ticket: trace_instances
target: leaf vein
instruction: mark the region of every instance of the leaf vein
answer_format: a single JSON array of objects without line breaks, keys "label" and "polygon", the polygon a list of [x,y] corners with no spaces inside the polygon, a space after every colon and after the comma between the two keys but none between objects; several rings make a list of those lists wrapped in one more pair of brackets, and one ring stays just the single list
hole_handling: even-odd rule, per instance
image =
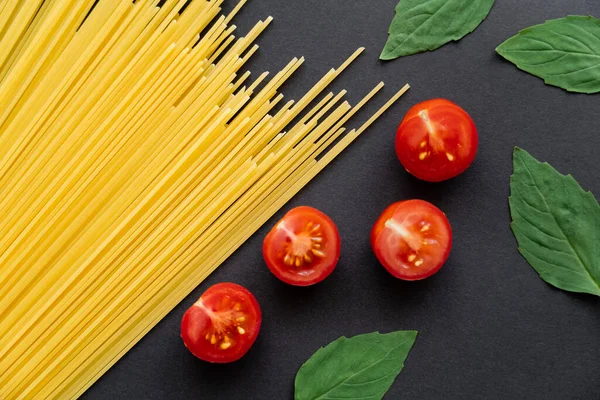
[{"label": "leaf vein", "polygon": [[[575,41],[581,44],[592,52],[593,55],[595,52],[595,50],[590,47],[587,43],[583,42],[583,40],[576,36],[563,35],[565,36],[565,37]],[[571,24],[571,26],[578,28],[580,27],[576,24]]]},{"label": "leaf vein", "polygon": [[343,383],[344,386],[359,386],[368,384],[382,380],[383,380],[389,377],[389,376],[396,375],[396,371],[392,371],[392,372],[386,374],[378,378],[368,381],[355,383],[347,382]]},{"label": "leaf vein", "polygon": [[[521,212],[517,210],[516,212],[518,215],[520,217],[530,226],[532,227],[546,236],[556,240],[563,241],[563,239],[557,237],[543,230],[526,218]],[[569,254],[564,252],[563,252],[565,254]]]},{"label": "leaf vein", "polygon": [[586,276],[584,275],[579,272],[569,268],[563,265],[557,264],[554,262],[546,260],[537,255],[530,251],[522,249],[521,247],[520,251],[526,253],[540,261],[546,264],[548,264],[559,269],[565,270],[569,272],[570,273],[582,276]]},{"label": "leaf vein", "polygon": [[[547,210],[543,210],[533,205],[527,200],[525,196],[521,195],[521,193],[517,191],[516,195],[517,194],[518,194],[520,199],[522,199],[525,204],[532,209],[542,213],[545,214],[549,214],[551,213]],[[535,185],[527,185],[530,187],[535,187]]]},{"label": "leaf vein", "polygon": [[[554,252],[565,255],[570,257],[574,257],[574,254],[568,253],[562,250],[560,250],[549,247],[535,238],[535,237],[528,235],[522,230],[519,230],[522,232],[523,236],[527,238],[528,240],[542,248],[549,251]],[[542,261],[550,263],[544,259],[539,256],[535,255],[536,257]]]},{"label": "leaf vein", "polygon": [[546,60],[542,62],[534,63],[523,63],[523,66],[537,67],[553,63],[557,62],[565,58],[566,57],[568,57],[568,54],[564,54],[552,60]]},{"label": "leaf vein", "polygon": [[596,54],[585,53],[576,51],[569,51],[553,48],[548,48],[544,49],[508,49],[503,52],[508,53],[523,53],[530,52],[534,53],[547,52],[553,52],[564,53],[568,55],[577,55],[595,58],[600,58],[600,55]]},{"label": "leaf vein", "polygon": [[396,51],[398,48],[406,43],[406,41],[412,37],[422,28],[424,24],[428,22],[437,14],[442,10],[443,10],[446,5],[452,3],[448,0],[443,6],[438,9],[427,18],[420,26],[415,29],[408,35],[396,46],[391,50],[392,53]]},{"label": "leaf vein", "polygon": [[[329,395],[328,394],[339,386],[368,369],[380,363],[385,360],[390,353],[404,345],[409,340],[405,340],[392,348],[380,359],[374,363],[370,364],[347,377],[335,386],[329,389],[321,395],[317,396],[314,400],[323,399],[327,399],[323,396]],[[402,369],[403,366],[399,367]]]},{"label": "leaf vein", "polygon": [[[583,29],[580,25],[576,24],[568,24],[571,26],[577,29],[581,32],[586,35],[591,35],[593,38],[594,39],[599,41],[600,43],[600,37],[597,36],[590,30]],[[592,51],[594,51],[593,49]]]}]

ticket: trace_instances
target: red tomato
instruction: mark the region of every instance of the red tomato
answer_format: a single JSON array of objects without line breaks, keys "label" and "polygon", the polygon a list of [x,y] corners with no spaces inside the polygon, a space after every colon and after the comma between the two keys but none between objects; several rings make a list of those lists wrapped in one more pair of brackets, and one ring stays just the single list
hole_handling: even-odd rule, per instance
[{"label": "red tomato", "polygon": [[263,244],[263,254],[266,264],[274,275],[286,283],[297,286],[307,286],[315,284],[323,280],[332,273],[338,261],[340,254],[340,238],[337,228],[332,220],[322,212],[310,207],[303,206],[291,210],[279,221],[266,237]]},{"label": "red tomato", "polygon": [[411,108],[403,120],[397,132],[395,145],[398,158],[407,171],[423,181],[438,182],[455,177],[463,172],[471,165],[475,158],[478,146],[478,136],[476,127],[469,114],[457,105],[447,100],[441,99],[435,99],[420,103]]},{"label": "red tomato", "polygon": [[184,314],[181,325],[181,333],[185,346],[197,357],[203,360],[214,363],[227,363],[235,361],[245,355],[256,340],[261,326],[262,318],[260,307],[255,297],[244,287],[231,283],[220,283],[209,288],[191,308]]},{"label": "red tomato", "polygon": [[411,281],[424,279],[438,272],[449,256],[452,243],[452,233],[450,225],[444,213],[432,204],[421,200],[410,200],[396,203],[387,208],[377,221],[371,233],[371,243],[376,256],[386,269],[394,276],[401,279]]}]

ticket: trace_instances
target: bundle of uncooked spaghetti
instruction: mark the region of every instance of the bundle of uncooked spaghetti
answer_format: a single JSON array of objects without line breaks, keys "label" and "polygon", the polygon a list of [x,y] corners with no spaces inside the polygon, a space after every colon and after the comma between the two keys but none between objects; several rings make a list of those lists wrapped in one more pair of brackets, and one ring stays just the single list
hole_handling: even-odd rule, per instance
[{"label": "bundle of uncooked spaghetti", "polygon": [[249,73],[238,73],[258,47],[252,44],[272,19],[260,22],[244,37],[235,40],[230,22],[244,1],[227,16],[219,16],[222,0],[0,0],[0,398],[76,398],[238,247],[406,91],[407,85],[361,127],[344,134],[346,122],[384,86],[380,84],[354,107],[342,99],[345,93],[320,95],[362,50],[358,51],[340,67],[327,73],[301,100],[283,104],[279,88],[304,61],[296,58],[266,83],[266,73],[248,84]]}]

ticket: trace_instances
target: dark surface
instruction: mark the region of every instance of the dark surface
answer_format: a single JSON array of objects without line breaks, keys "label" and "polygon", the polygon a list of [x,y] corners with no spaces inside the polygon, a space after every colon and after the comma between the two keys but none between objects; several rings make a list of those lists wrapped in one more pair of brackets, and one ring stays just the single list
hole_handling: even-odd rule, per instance
[{"label": "dark surface", "polygon": [[[86,393],[85,399],[292,399],[294,374],[315,350],[342,335],[349,336],[379,330],[417,329],[421,332],[404,368],[386,398],[394,399],[598,399],[600,391],[600,298],[557,291],[542,281],[519,254],[509,226],[508,198],[512,148],[517,144],[564,173],[572,173],[582,186],[599,195],[600,96],[574,95],[546,85],[539,79],[525,74],[495,54],[495,47],[524,27],[569,14],[600,14],[600,3],[596,0],[498,0],[487,20],[472,35],[438,50],[385,63],[377,61],[397,0],[253,0],[234,21],[244,33],[255,21],[273,14],[275,21],[259,41],[261,50],[249,67],[255,75],[264,70],[276,71],[295,56],[306,55],[307,63],[285,89],[286,96],[296,98],[359,46],[366,46],[366,52],[333,88],[347,87],[354,102],[382,79],[387,83],[387,97],[408,81],[413,89],[183,302]],[[400,167],[393,150],[394,129],[410,106],[433,97],[447,97],[464,107],[473,117],[480,131],[480,150],[474,165],[460,178],[441,184],[428,184],[414,180]],[[454,247],[448,263],[437,276],[415,284],[395,280],[376,262],[368,241],[371,226],[386,206],[395,201],[418,197],[432,202],[446,212],[454,229]],[[210,285],[227,280],[247,286],[258,298],[265,318],[258,342],[244,359],[232,365],[212,366],[197,360],[185,349],[178,334],[181,315]],[[326,212],[338,225],[342,238],[342,258],[334,274],[317,287],[302,289],[286,286],[271,275],[261,259],[262,238],[288,208],[307,204]],[[383,101],[382,97],[354,122],[356,126]]]}]

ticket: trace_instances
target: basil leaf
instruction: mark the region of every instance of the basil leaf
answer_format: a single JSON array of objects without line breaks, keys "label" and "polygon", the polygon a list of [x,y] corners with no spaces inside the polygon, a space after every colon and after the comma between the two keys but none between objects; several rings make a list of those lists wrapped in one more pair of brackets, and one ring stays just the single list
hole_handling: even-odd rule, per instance
[{"label": "basil leaf", "polygon": [[382,398],[404,366],[404,362],[417,336],[417,331],[399,331],[387,334],[373,333],[356,336],[352,338],[341,337],[324,348],[319,349],[300,369],[295,379],[295,400],[340,399],[366,399],[373,400]]},{"label": "basil leaf", "polygon": [[519,68],[544,80],[546,84],[557,86],[571,92],[588,93],[596,93],[600,91],[600,20],[596,18],[587,16],[569,16],[565,18],[553,20],[525,29],[499,46],[496,50],[501,56],[513,63]]},{"label": "basil leaf", "polygon": [[451,41],[456,41],[475,30],[488,15],[494,3],[494,0],[401,0],[396,7],[396,15],[389,29],[389,38],[379,59],[388,60],[429,50],[434,50]]},{"label": "basil leaf", "polygon": [[563,290],[600,295],[600,206],[592,194],[584,191],[572,176],[563,176],[548,164],[539,162],[524,150],[516,148],[514,152],[514,173],[511,178],[510,208],[512,217],[511,226],[519,244],[519,250],[529,263],[547,283]]}]

